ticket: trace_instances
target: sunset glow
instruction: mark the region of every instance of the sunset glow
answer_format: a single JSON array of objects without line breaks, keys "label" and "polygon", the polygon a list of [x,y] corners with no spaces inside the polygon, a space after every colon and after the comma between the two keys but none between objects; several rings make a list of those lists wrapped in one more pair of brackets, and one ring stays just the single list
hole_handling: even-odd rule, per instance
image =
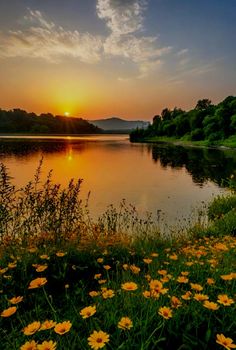
[{"label": "sunset glow", "polygon": [[165,107],[173,108],[177,106],[184,109],[193,108],[199,98],[207,97],[216,103],[236,91],[236,72],[234,68],[236,53],[234,42],[235,23],[233,15],[236,10],[236,2],[231,0],[224,3],[220,0],[198,1],[181,1],[181,8],[178,0],[167,1],[145,0],[96,0],[89,2],[78,0],[67,0],[61,7],[58,1],[40,2],[10,0],[0,2],[0,61],[1,87],[0,107],[4,109],[21,108],[29,112],[61,114],[92,119],[104,117],[117,116],[129,119],[137,119],[150,120]]}]

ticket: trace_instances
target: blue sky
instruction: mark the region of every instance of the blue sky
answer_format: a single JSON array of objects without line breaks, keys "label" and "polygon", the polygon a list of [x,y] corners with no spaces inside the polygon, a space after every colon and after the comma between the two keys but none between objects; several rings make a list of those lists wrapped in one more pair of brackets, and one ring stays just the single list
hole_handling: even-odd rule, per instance
[{"label": "blue sky", "polygon": [[[191,108],[199,98],[208,97],[216,103],[230,94],[235,94],[236,88],[236,46],[235,42],[236,24],[236,0],[230,0],[104,0],[20,0],[0,1],[0,73],[3,78],[0,88],[5,87],[5,92],[0,98],[1,108],[19,107],[38,112],[50,111],[60,113],[66,108],[73,114],[90,118],[103,116],[118,115],[132,119],[151,119],[153,115],[159,113],[164,106],[174,107]],[[37,85],[30,89],[28,85]]]}]

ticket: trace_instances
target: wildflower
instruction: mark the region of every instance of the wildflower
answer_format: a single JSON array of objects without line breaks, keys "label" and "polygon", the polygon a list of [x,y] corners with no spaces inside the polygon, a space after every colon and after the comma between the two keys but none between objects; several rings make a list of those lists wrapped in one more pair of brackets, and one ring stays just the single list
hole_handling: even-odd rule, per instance
[{"label": "wildflower", "polygon": [[234,300],[230,298],[225,294],[221,295],[218,295],[218,299],[217,302],[225,306],[229,306],[234,303]]},{"label": "wildflower", "polygon": [[154,257],[158,257],[160,255],[157,253],[152,253],[151,256]]},{"label": "wildflower", "polygon": [[45,258],[45,260],[49,260],[50,259],[48,255],[47,254],[44,254],[40,255],[40,258],[44,260]]},{"label": "wildflower", "polygon": [[14,307],[10,307],[2,311],[1,316],[2,317],[9,317],[15,313],[17,309],[17,307],[13,306]]},{"label": "wildflower", "polygon": [[21,296],[17,296],[19,297],[14,297],[10,299],[9,300],[10,303],[12,304],[16,304],[20,303],[23,299],[23,297]]},{"label": "wildflower", "polygon": [[174,308],[179,308],[182,304],[182,303],[177,297],[173,296],[171,298],[171,306]]},{"label": "wildflower", "polygon": [[236,346],[234,343],[233,345],[233,340],[230,338],[225,337],[223,334],[217,334],[216,336],[217,338],[216,343],[220,344],[221,345],[227,349],[228,350],[235,348],[236,348]]},{"label": "wildflower", "polygon": [[227,274],[229,275],[223,275],[219,276],[222,277],[220,278],[226,281],[232,280],[233,278],[232,274]]},{"label": "wildflower", "polygon": [[149,284],[151,290],[157,292],[157,293],[161,293],[162,288],[163,290],[163,286],[162,282],[161,282],[158,280],[151,280]]},{"label": "wildflower", "polygon": [[203,287],[199,284],[190,283],[192,289],[196,290],[197,291],[202,291],[203,289]]},{"label": "wildflower", "polygon": [[124,270],[128,270],[129,266],[128,264],[123,264],[123,268]]},{"label": "wildflower", "polygon": [[167,319],[171,318],[173,315],[172,316],[172,311],[169,307],[163,306],[165,307],[160,307],[158,313],[160,315],[164,318]]},{"label": "wildflower", "polygon": [[65,287],[64,285],[65,289],[69,289],[70,285],[69,284],[65,284]]},{"label": "wildflower", "polygon": [[194,299],[198,301],[204,301],[210,298],[206,295],[200,293],[196,293],[194,296]]},{"label": "wildflower", "polygon": [[51,340],[49,341],[43,341],[43,343],[42,344],[38,344],[37,350],[55,350],[56,348],[56,342],[54,342]]},{"label": "wildflower", "polygon": [[91,291],[90,293],[89,291],[89,295],[92,297],[95,297],[99,295],[99,292],[95,291]]},{"label": "wildflower", "polygon": [[185,300],[190,300],[191,299],[191,295],[192,295],[191,291],[188,291],[183,295],[180,297]]},{"label": "wildflower", "polygon": [[135,274],[139,274],[139,273],[141,269],[135,265],[131,265],[130,268],[131,272]]},{"label": "wildflower", "polygon": [[57,323],[55,327],[54,326],[54,330],[57,334],[62,335],[70,331],[70,329],[72,326],[71,322],[69,321],[65,321],[61,323]]},{"label": "wildflower", "polygon": [[120,321],[118,323],[118,328],[125,330],[128,330],[133,327],[133,324],[130,318],[126,317],[122,317]]},{"label": "wildflower", "polygon": [[38,265],[36,269],[36,272],[41,272],[45,271],[48,267],[47,265]]},{"label": "wildflower", "polygon": [[102,258],[98,258],[97,261],[99,263],[103,263],[104,259]]},{"label": "wildflower", "polygon": [[111,289],[106,289],[102,291],[102,296],[105,300],[106,299],[114,297],[115,294],[113,290]]},{"label": "wildflower", "polygon": [[33,253],[37,251],[37,248],[33,247],[30,247],[28,250],[28,252]]},{"label": "wildflower", "polygon": [[28,341],[20,347],[20,350],[37,350],[37,343],[33,340],[29,342],[30,341]]},{"label": "wildflower", "polygon": [[168,257],[172,260],[178,260],[178,256],[175,254],[173,254]]},{"label": "wildflower", "polygon": [[146,290],[147,291],[145,291],[142,293],[145,298],[150,298],[151,296],[151,292]]},{"label": "wildflower", "polygon": [[14,269],[17,265],[17,263],[16,262],[12,262],[8,264],[8,268],[10,269]]},{"label": "wildflower", "polygon": [[185,263],[186,266],[191,267],[194,263],[191,261],[189,261]]},{"label": "wildflower", "polygon": [[207,284],[211,285],[214,284],[215,284],[215,280],[212,278],[207,278]]},{"label": "wildflower", "polygon": [[94,277],[94,279],[98,279],[101,278],[102,274],[95,274]]},{"label": "wildflower", "polygon": [[104,284],[108,281],[106,279],[102,279],[97,281],[99,282],[97,283],[102,284]]},{"label": "wildflower", "polygon": [[84,308],[80,311],[80,315],[81,315],[83,319],[88,318],[95,314],[96,312],[96,306],[89,306]]},{"label": "wildflower", "polygon": [[111,266],[109,265],[103,265],[103,268],[108,271],[110,268],[111,270]]},{"label": "wildflower", "polygon": [[26,335],[32,335],[38,331],[40,327],[40,325],[41,325],[39,321],[35,321],[25,327],[23,330],[23,333]]},{"label": "wildflower", "polygon": [[29,285],[28,289],[33,289],[38,288],[46,284],[47,283],[47,279],[45,278],[37,278],[33,280],[32,280]]},{"label": "wildflower", "polygon": [[58,252],[56,252],[56,256],[59,257],[64,257],[67,253],[60,251]]},{"label": "wildflower", "polygon": [[95,350],[97,350],[104,347],[109,341],[109,335],[106,333],[102,331],[94,331],[88,338],[88,343],[91,348]]},{"label": "wildflower", "polygon": [[0,270],[0,274],[5,274],[3,273],[7,272],[8,268],[3,268],[1,269]]},{"label": "wildflower", "polygon": [[47,330],[55,327],[56,323],[55,321],[51,320],[45,320],[41,325],[40,330]]},{"label": "wildflower", "polygon": [[208,310],[212,310],[214,311],[218,309],[219,309],[219,307],[216,303],[208,301],[207,299],[206,301],[204,301],[203,305],[204,307],[210,309]]},{"label": "wildflower", "polygon": [[121,287],[123,290],[128,291],[133,291],[137,290],[138,287],[136,283],[132,282],[125,282],[127,283],[123,283]]},{"label": "wildflower", "polygon": [[158,274],[165,276],[167,274],[167,270],[158,270],[158,272],[157,270]]},{"label": "wildflower", "polygon": [[145,258],[143,259],[144,263],[149,264],[152,262],[152,259],[148,258]]},{"label": "wildflower", "polygon": [[177,279],[177,282],[182,283],[188,283],[189,279],[187,277],[183,276],[179,276]]},{"label": "wildflower", "polygon": [[189,274],[189,272],[187,271],[182,271],[181,274],[183,276],[188,276]]}]

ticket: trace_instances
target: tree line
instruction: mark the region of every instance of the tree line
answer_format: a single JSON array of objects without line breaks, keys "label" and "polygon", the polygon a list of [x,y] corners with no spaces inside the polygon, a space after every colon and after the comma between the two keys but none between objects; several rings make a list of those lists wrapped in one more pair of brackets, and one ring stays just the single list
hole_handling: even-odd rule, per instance
[{"label": "tree line", "polygon": [[203,99],[198,101],[194,109],[186,111],[176,107],[172,110],[165,108],[161,113],[161,115],[155,115],[152,122],[147,129],[137,129],[131,132],[130,137],[130,141],[139,141],[149,137],[162,136],[181,138],[194,141],[207,140],[211,142],[225,139],[236,134],[236,97],[232,96],[229,96],[217,105],[213,105],[209,99]]},{"label": "tree line", "polygon": [[67,117],[57,115],[55,116],[50,113],[42,114],[38,115],[34,113],[29,113],[23,110],[19,109],[15,109],[7,111],[0,109],[0,133],[21,133],[44,134],[75,134],[96,133],[100,133],[103,131],[101,129],[89,123],[85,120],[81,118]]}]

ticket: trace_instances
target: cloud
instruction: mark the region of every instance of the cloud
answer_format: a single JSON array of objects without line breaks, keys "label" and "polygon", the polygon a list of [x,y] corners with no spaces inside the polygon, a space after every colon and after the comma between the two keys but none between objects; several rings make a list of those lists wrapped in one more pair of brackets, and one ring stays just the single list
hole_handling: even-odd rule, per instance
[{"label": "cloud", "polygon": [[105,20],[108,27],[114,35],[120,35],[129,34],[137,31],[143,28],[143,12],[146,7],[147,2],[143,0],[97,0],[97,13],[99,18]]},{"label": "cloud", "polygon": [[27,13],[24,17],[24,21],[19,29],[0,33],[0,58],[17,57],[41,58],[51,62],[60,62],[67,57],[75,58],[82,62],[92,64],[105,59],[111,59],[115,57],[119,57],[136,65],[138,71],[136,76],[139,78],[146,76],[160,66],[161,62],[161,57],[170,52],[171,48],[170,46],[159,47],[157,36],[143,36],[144,26],[144,15],[147,4],[147,0],[97,0],[97,14],[100,19],[104,21],[110,33],[105,36],[82,33],[78,30],[67,30],[61,26],[47,19],[40,11],[28,9]]},{"label": "cloud", "polygon": [[91,35],[88,33],[81,33],[76,30],[72,31],[65,30],[64,28],[46,20],[42,15],[40,11],[36,11],[28,10],[28,15],[24,17],[25,22],[23,30],[10,31],[6,33],[0,33],[0,57],[21,57],[42,58],[54,62],[59,61],[64,57],[68,56],[78,58],[81,62],[92,63],[98,62],[101,57],[101,51],[103,46],[101,37]]}]

